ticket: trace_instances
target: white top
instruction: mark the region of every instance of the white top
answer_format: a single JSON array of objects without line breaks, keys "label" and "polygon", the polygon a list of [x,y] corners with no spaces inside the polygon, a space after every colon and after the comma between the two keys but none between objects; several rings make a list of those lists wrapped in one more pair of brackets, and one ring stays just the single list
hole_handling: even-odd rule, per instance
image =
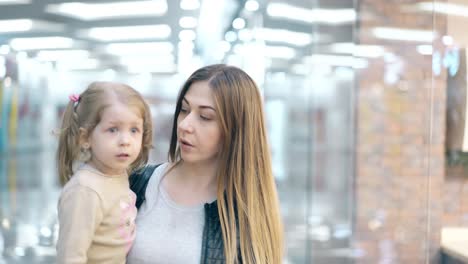
[{"label": "white top", "polygon": [[204,223],[204,205],[186,206],[178,204],[171,199],[160,182],[169,164],[165,163],[155,169],[155,170],[148,183],[146,194],[146,198],[139,210],[136,220],[136,238],[132,248],[127,257],[127,264],[156,264],[160,263],[169,264],[182,264],[200,263],[201,254],[202,238]]}]

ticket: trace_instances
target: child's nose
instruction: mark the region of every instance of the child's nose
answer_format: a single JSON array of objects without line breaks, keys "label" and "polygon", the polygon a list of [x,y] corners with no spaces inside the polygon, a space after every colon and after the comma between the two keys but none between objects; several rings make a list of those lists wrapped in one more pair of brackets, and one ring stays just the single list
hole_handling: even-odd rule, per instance
[{"label": "child's nose", "polygon": [[130,142],[130,137],[129,133],[124,133],[126,132],[122,133],[121,132],[119,143],[122,145],[128,145]]}]

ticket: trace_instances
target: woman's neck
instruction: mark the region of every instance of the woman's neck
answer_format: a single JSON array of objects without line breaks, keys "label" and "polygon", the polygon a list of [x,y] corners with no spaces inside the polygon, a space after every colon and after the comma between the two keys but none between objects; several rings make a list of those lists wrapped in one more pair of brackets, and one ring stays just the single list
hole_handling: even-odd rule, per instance
[{"label": "woman's neck", "polygon": [[216,189],[217,185],[217,181],[216,174],[217,167],[214,165],[210,165],[195,163],[190,163],[182,162],[177,165],[176,181],[183,182],[186,187],[197,189]]},{"label": "woman's neck", "polygon": [[197,164],[192,164],[181,162],[168,172],[166,179],[162,182],[166,190],[174,201],[186,205],[194,205],[202,203],[209,203],[216,199],[217,193],[217,188],[216,167]]}]

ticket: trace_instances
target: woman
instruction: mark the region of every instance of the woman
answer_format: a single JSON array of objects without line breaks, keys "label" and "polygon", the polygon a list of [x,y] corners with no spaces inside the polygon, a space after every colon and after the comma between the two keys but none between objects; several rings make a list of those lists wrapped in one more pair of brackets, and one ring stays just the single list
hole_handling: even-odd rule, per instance
[{"label": "woman", "polygon": [[[128,264],[145,263],[263,263],[272,264],[281,263],[283,254],[282,227],[276,188],[272,172],[261,97],[253,80],[243,71],[234,67],[223,65],[212,65],[201,68],[192,74],[183,86],[177,100],[169,152],[169,161],[155,169],[147,184],[144,201],[136,218],[137,232],[135,243],[127,258]],[[146,174],[151,174],[150,168],[146,167]]]}]

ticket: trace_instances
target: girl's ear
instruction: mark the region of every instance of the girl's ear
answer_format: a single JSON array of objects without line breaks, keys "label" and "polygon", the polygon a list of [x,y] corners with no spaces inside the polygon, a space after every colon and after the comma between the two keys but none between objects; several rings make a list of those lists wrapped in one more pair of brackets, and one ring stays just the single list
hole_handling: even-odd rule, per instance
[{"label": "girl's ear", "polygon": [[88,143],[89,139],[88,130],[82,127],[79,128],[80,133],[79,140],[79,145],[82,146],[84,144]]}]

